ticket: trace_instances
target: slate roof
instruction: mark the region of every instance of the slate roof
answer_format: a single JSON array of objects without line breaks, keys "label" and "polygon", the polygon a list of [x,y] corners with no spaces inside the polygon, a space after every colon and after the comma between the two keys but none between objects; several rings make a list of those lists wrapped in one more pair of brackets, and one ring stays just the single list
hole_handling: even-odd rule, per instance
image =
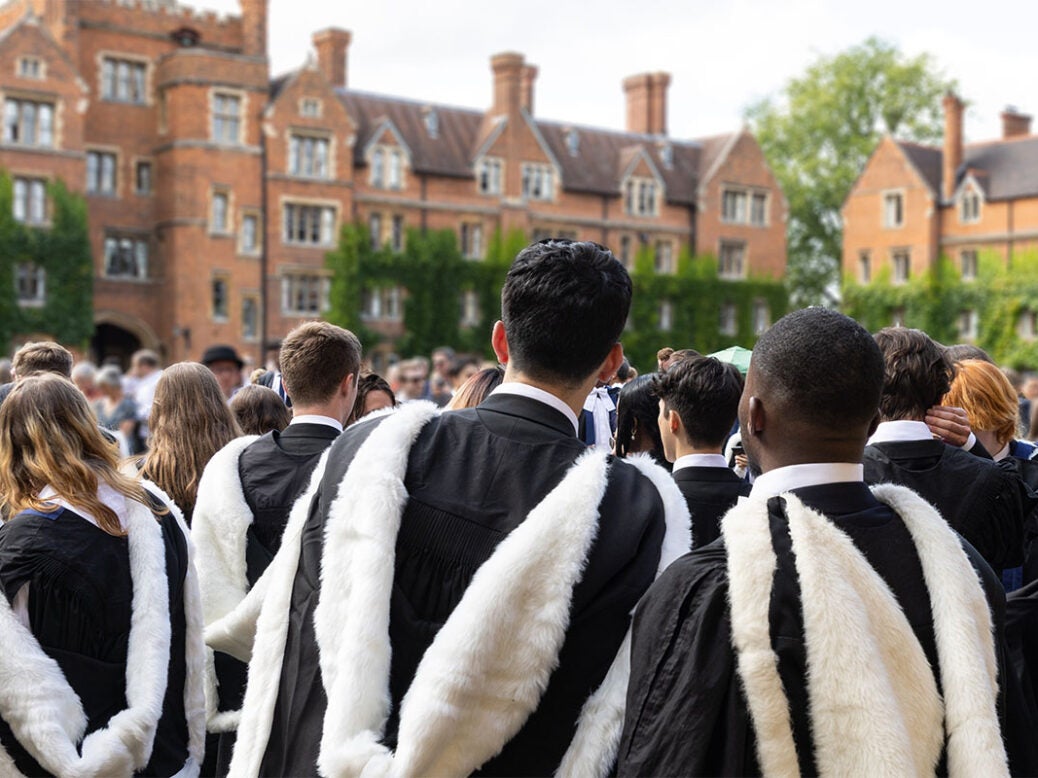
[{"label": "slate roof", "polygon": [[[643,148],[663,179],[667,200],[677,204],[694,205],[699,183],[731,139],[732,134],[696,141],[678,141],[673,139],[535,119],[534,123],[546,146],[561,168],[562,186],[565,190],[620,196],[621,177],[634,148]],[[356,165],[364,166],[363,151],[380,125],[387,119],[392,122],[411,152],[411,165],[416,172],[466,178],[473,178],[473,164],[485,116],[484,112],[344,89],[337,91],[348,112],[357,124]],[[429,111],[436,111],[438,123],[437,137],[431,137],[426,128],[425,117]],[[574,131],[577,135],[577,154],[571,152],[569,137]]]},{"label": "slate roof", "polygon": [[[956,174],[956,187],[968,173],[972,174],[984,191],[986,200],[1008,200],[1038,196],[1038,135],[966,145],[964,149],[964,160]],[[935,193],[941,193],[943,154],[942,149],[898,140],[900,147],[916,167]]]}]

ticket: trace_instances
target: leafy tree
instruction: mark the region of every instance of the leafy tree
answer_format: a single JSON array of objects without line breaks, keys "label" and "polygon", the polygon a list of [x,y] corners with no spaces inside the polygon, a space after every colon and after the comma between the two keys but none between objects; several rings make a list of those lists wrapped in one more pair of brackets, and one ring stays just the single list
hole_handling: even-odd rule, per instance
[{"label": "leafy tree", "polygon": [[[48,185],[51,218],[49,227],[34,227],[17,222],[13,216],[13,190],[11,177],[0,170],[0,351],[7,351],[12,336],[21,333],[46,333],[60,342],[85,347],[93,331],[93,263],[88,228],[86,202],[81,196],[69,192],[60,180]],[[45,273],[46,302],[40,307],[21,307],[17,303],[14,281],[16,267],[22,263],[42,268]]]},{"label": "leafy tree", "polygon": [[823,302],[826,288],[837,282],[842,246],[842,227],[839,212],[852,186],[884,133],[918,142],[936,142],[942,134],[941,96],[955,85],[939,72],[930,54],[908,58],[893,44],[873,37],[835,56],[819,58],[801,77],[791,79],[777,96],[767,98],[747,108],[746,116],[789,202],[787,283],[795,306]]}]

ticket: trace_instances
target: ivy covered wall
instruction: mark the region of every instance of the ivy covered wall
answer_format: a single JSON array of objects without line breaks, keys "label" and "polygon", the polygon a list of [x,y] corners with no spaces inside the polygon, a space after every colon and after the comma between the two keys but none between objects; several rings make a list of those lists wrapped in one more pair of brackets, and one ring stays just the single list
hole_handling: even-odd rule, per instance
[{"label": "ivy covered wall", "polygon": [[[489,334],[494,321],[500,318],[500,291],[512,259],[529,241],[521,232],[493,236],[484,259],[476,261],[462,258],[454,231],[408,232],[404,252],[395,255],[388,247],[374,250],[364,226],[350,225],[343,229],[338,248],[327,256],[327,267],[333,272],[328,319],[357,333],[366,347],[379,341],[360,316],[364,291],[393,286],[404,286],[403,322],[406,335],[394,345],[400,355],[429,354],[436,346],[450,345],[459,351],[492,357]],[[657,350],[666,345],[709,353],[735,344],[751,348],[755,341],[753,313],[755,302],[764,304],[770,323],[786,313],[789,298],[781,281],[753,278],[731,282],[717,277],[717,261],[713,256],[691,257],[687,251],[680,255],[676,274],[661,275],[655,272],[653,251],[648,246],[637,254],[632,274],[634,297],[628,328],[623,337],[625,352],[641,372],[655,369]],[[462,326],[462,297],[469,290],[478,297],[478,321]],[[720,333],[722,305],[733,305],[737,314],[733,335]],[[662,301],[671,303],[669,328],[660,319]]]},{"label": "ivy covered wall", "polygon": [[[1038,251],[1015,253],[1009,265],[998,251],[980,251],[976,280],[963,280],[959,267],[945,256],[929,271],[902,284],[892,284],[889,269],[884,269],[867,285],[845,280],[843,288],[844,312],[856,319],[872,332],[891,325],[898,315],[904,326],[922,329],[944,345],[970,341],[986,350],[996,362],[1022,369],[1038,369],[1038,333],[1033,325],[1038,314]],[[964,312],[972,312],[976,319],[976,338],[969,338],[964,326],[967,322]]]},{"label": "ivy covered wall", "polygon": [[[85,348],[93,330],[93,263],[89,239],[86,203],[82,197],[69,192],[62,182],[54,181],[47,186],[49,227],[33,227],[15,220],[13,213],[13,182],[9,175],[0,170],[0,352],[9,352],[12,337],[19,334],[44,333],[67,345]],[[43,304],[38,306],[22,306],[18,304],[15,276],[18,265],[31,265],[43,269],[45,276],[45,296]]]}]

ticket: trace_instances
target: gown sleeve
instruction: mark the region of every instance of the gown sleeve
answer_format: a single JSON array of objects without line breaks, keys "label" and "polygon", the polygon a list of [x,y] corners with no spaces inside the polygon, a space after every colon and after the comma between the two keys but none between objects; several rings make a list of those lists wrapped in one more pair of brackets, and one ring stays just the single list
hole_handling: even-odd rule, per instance
[{"label": "gown sleeve", "polygon": [[758,773],[752,724],[737,673],[727,601],[728,588],[723,545],[717,541],[676,561],[647,592],[636,612],[633,625],[632,664],[625,719],[618,758],[618,775],[688,776],[693,775],[741,775]]}]

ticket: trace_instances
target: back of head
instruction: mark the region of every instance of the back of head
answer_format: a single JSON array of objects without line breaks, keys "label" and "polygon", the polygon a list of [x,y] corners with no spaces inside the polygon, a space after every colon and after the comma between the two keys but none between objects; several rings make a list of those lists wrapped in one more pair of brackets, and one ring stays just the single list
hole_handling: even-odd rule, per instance
[{"label": "back of head", "polygon": [[979,347],[972,344],[957,344],[945,347],[944,352],[945,356],[949,363],[954,363],[969,359],[974,360],[980,360],[993,363],[993,361],[986,351]]},{"label": "back of head", "polygon": [[656,460],[663,464],[666,460],[663,449],[663,444],[657,421],[659,414],[659,398],[656,392],[656,374],[648,374],[634,379],[621,388],[617,403],[616,456],[624,457],[631,453],[638,453],[630,446],[640,433],[647,435],[651,443],[650,452]]},{"label": "back of head", "polygon": [[446,406],[444,410],[456,410],[475,407],[482,403],[491,392],[503,382],[504,370],[496,366],[489,368],[484,368],[467,379],[458,390]]},{"label": "back of head", "polygon": [[361,358],[361,344],[354,334],[349,331],[326,322],[315,321],[303,324],[295,328],[283,340],[279,355],[282,379],[295,407],[304,407],[323,404],[332,398],[345,377],[359,374]]},{"label": "back of head", "polygon": [[122,374],[118,367],[110,365],[102,368],[97,372],[95,380],[98,387],[121,388],[122,384]]},{"label": "back of head", "polygon": [[796,311],[783,317],[761,336],[754,348],[750,369],[755,393],[764,393],[788,420],[813,428],[842,428],[848,425],[867,425],[875,418],[883,385],[883,357],[873,337],[855,321],[833,310],[817,307]]},{"label": "back of head", "polygon": [[149,420],[149,451],[141,472],[170,495],[187,516],[193,510],[199,478],[212,455],[242,433],[212,372],[200,363],[180,362],[164,370],[157,384]]},{"label": "back of head", "polygon": [[578,386],[594,374],[619,339],[625,325],[630,307],[632,284],[626,269],[606,248],[594,243],[550,239],[530,245],[518,254],[509,271],[502,292],[502,318],[507,338],[510,361],[517,370],[535,380],[566,386]]},{"label": "back of head", "polygon": [[85,361],[75,364],[71,371],[70,376],[75,383],[96,381],[97,369],[93,363]]},{"label": "back of head", "polygon": [[157,353],[150,349],[142,349],[137,351],[132,355],[131,364],[134,368],[144,367],[150,369],[157,369],[160,365],[160,361]]},{"label": "back of head", "polygon": [[980,360],[964,360],[956,364],[956,373],[949,392],[943,397],[943,404],[963,408],[968,415],[971,429],[993,432],[1001,445],[1007,444],[1016,434],[1019,408],[1016,390],[1000,369],[991,363]]},{"label": "back of head", "polygon": [[82,507],[95,516],[101,529],[112,534],[122,534],[118,516],[97,498],[98,482],[103,481],[125,495],[144,503],[146,499],[140,485],[118,472],[118,452],[101,434],[85,396],[67,379],[51,373],[41,373],[19,381],[0,408],[0,508],[5,513],[14,513],[25,509],[48,510],[53,508],[36,497],[48,484],[60,496],[74,505]]},{"label": "back of head", "polygon": [[27,343],[17,350],[12,361],[13,372],[18,380],[45,373],[51,373],[70,378],[73,364],[73,358],[70,352],[58,343],[49,341]]},{"label": "back of head", "polygon": [[238,391],[230,401],[230,408],[236,419],[243,434],[250,435],[262,435],[273,430],[281,431],[287,427],[291,420],[291,413],[278,393],[268,387],[255,384],[250,384]]},{"label": "back of head", "polygon": [[881,351],[885,365],[884,383],[880,407],[883,420],[923,420],[928,409],[939,404],[950,388],[953,375],[953,369],[942,348],[925,333],[916,329],[890,327],[876,333],[875,340]]},{"label": "back of head", "polygon": [[689,442],[697,447],[714,447],[722,444],[735,423],[744,382],[738,368],[712,357],[696,356],[676,360],[656,378],[656,393],[668,412],[675,411],[680,418]]}]

